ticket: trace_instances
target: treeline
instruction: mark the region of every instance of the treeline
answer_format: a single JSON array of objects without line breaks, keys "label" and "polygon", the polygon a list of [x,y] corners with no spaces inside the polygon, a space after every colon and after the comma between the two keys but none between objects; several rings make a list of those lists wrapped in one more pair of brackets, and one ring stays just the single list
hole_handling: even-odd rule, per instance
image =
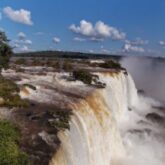
[{"label": "treeline", "polygon": [[112,55],[98,54],[87,53],[75,52],[58,51],[36,51],[38,52],[34,52],[20,53],[15,53],[14,56],[17,57],[41,57],[58,58],[64,58],[85,59],[103,59],[103,58],[107,59],[111,58],[112,60],[112,58],[116,59],[120,59],[121,57],[116,55]]}]

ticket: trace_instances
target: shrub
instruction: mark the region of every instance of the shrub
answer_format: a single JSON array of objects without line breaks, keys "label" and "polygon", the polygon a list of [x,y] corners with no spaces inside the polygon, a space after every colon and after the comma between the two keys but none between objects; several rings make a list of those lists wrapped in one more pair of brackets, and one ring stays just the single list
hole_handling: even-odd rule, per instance
[{"label": "shrub", "polygon": [[18,84],[16,84],[10,80],[6,79],[1,76],[0,79],[0,98],[3,98],[4,102],[2,106],[13,107],[27,107],[28,105],[28,101],[24,100],[23,101],[19,95],[18,96],[19,91],[20,91],[18,86],[16,85]]},{"label": "shrub", "polygon": [[18,142],[20,138],[20,135],[19,130],[10,123],[8,121],[2,120],[4,121],[0,121],[0,164],[5,165],[28,165],[30,164],[28,158],[28,156],[23,152],[19,149]]},{"label": "shrub", "polygon": [[114,60],[111,60],[107,61],[104,63],[99,64],[99,67],[105,68],[109,69],[107,68],[116,69],[122,69],[121,65],[119,63],[112,61]]},{"label": "shrub", "polygon": [[51,61],[53,62],[49,61],[47,62],[47,66],[52,67],[55,69],[60,69],[60,63],[57,61]]},{"label": "shrub", "polygon": [[26,100],[21,99],[21,98],[18,94],[16,95],[15,95],[11,97],[10,96],[7,100],[6,98],[4,105],[11,108],[14,107],[16,107],[25,108],[29,106],[29,102]]},{"label": "shrub", "polygon": [[26,60],[22,58],[21,58],[15,61],[16,66],[17,65],[25,65],[26,64]]},{"label": "shrub", "polygon": [[49,124],[53,127],[55,127],[55,128],[60,130],[61,129],[69,129],[70,127],[69,123],[71,114],[72,114],[71,111],[72,110],[67,109],[69,110],[61,110],[63,109],[59,110],[61,109],[53,111],[48,111],[48,114],[55,119],[51,120],[53,119],[49,120]]},{"label": "shrub", "polygon": [[69,71],[73,69],[73,67],[71,63],[72,62],[66,61],[65,60],[63,64],[63,68],[65,71]]},{"label": "shrub", "polygon": [[59,59],[59,61],[55,60],[57,61],[52,61],[48,60],[46,63],[47,66],[52,67],[55,69],[62,69],[66,71],[69,71],[73,69],[73,67],[71,63],[72,62],[70,62],[67,60],[63,61],[65,60]]},{"label": "shrub", "polygon": [[73,77],[77,80],[79,80],[85,83],[86,84],[91,84],[93,79],[93,75],[89,72],[84,70],[76,70],[78,71],[73,71]]},{"label": "shrub", "polygon": [[18,87],[15,83],[10,80],[6,79],[1,76],[0,77],[0,97],[5,98],[3,99],[7,99],[9,95],[14,95],[14,94],[19,92],[19,88]]},{"label": "shrub", "polygon": [[19,68],[15,68],[16,73],[17,72],[21,72],[24,73],[25,71],[25,69]]},{"label": "shrub", "polygon": [[43,66],[44,65],[40,59],[33,59],[33,61],[31,61],[31,65],[34,66]]}]

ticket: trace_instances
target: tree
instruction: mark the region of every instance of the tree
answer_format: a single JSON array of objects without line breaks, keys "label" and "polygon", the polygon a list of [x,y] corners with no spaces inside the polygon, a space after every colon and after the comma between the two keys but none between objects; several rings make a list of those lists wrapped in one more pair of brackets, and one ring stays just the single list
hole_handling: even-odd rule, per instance
[{"label": "tree", "polygon": [[1,73],[2,68],[7,69],[8,67],[9,61],[12,54],[12,49],[9,45],[9,41],[6,36],[5,33],[0,31],[0,73]]}]

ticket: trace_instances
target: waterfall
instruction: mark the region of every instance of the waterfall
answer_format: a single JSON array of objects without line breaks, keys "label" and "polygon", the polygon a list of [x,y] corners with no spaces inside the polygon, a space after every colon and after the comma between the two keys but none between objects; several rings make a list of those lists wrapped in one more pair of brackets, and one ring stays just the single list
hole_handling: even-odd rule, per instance
[{"label": "waterfall", "polygon": [[[70,130],[60,131],[58,135],[61,141],[61,145],[59,149],[50,161],[50,165],[123,165],[136,164],[141,165],[147,163],[145,162],[137,164],[136,158],[134,162],[132,159],[136,154],[131,156],[131,161],[127,161],[127,157],[129,157],[130,145],[137,146],[136,142],[130,140],[128,134],[131,128],[131,126],[135,126],[138,122],[142,120],[141,116],[135,110],[139,111],[137,110],[145,109],[147,104],[151,108],[151,103],[143,98],[139,98],[134,82],[130,75],[125,74],[122,72],[117,73],[96,73],[99,77],[101,81],[107,84],[106,89],[96,89],[84,99],[82,99],[77,103],[70,103],[70,107],[73,111],[73,115],[70,122]],[[140,135],[135,134],[136,138]],[[139,105],[144,105],[142,106],[139,109]],[[152,104],[156,104],[153,101]],[[139,160],[142,158],[144,157],[140,157]],[[132,154],[134,152],[131,150]]]},{"label": "waterfall", "polygon": [[118,126],[118,121],[122,113],[128,109],[128,105],[133,104],[137,98],[132,97],[137,97],[136,90],[131,77],[126,75],[122,73],[98,73],[100,80],[106,83],[107,85],[105,89],[97,89],[86,98],[78,103],[71,103],[70,107],[73,111],[73,115],[70,122],[70,130],[61,131],[59,134],[59,137],[61,141],[61,145],[59,149],[51,161],[49,165],[103,165],[118,164],[125,152],[123,146]]}]

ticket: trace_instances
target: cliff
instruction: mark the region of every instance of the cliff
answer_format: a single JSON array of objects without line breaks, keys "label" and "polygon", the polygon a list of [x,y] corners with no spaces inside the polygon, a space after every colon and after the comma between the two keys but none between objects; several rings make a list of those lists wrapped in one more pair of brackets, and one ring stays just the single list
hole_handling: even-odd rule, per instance
[{"label": "cliff", "polygon": [[[19,119],[20,123],[23,123],[23,133],[22,146],[31,156],[31,160],[36,164],[41,164],[60,165],[120,165],[135,164],[140,165],[146,162],[152,163],[153,159],[141,151],[142,144],[153,145],[148,139],[153,137],[156,133],[161,136],[162,131],[159,130],[155,131],[160,118],[156,117],[156,120],[152,113],[159,109],[163,109],[160,103],[150,98],[148,98],[138,94],[134,82],[129,74],[122,70],[118,71],[110,70],[101,70],[92,73],[99,77],[100,81],[106,84],[106,88],[98,88],[93,85],[86,85],[79,81],[72,81],[68,78],[71,76],[67,73],[49,72],[43,75],[33,74],[28,70],[31,68],[23,68],[27,71],[24,73],[17,73],[8,70],[3,76],[13,79],[20,78],[22,79],[16,82],[21,86],[24,84],[33,84],[34,88],[33,89],[28,86],[23,86],[20,93],[21,97],[31,100],[33,108],[24,111],[20,110],[14,113],[15,119]],[[159,148],[154,151],[147,146],[143,145],[147,153],[155,156],[165,150]],[[162,165],[160,159],[165,159],[159,154],[158,158],[153,161]],[[163,123],[164,121],[164,115],[161,111],[157,112],[160,116]],[[155,119],[153,127],[151,127],[153,117]],[[55,124],[54,128],[49,124]],[[41,69],[43,68],[38,68],[39,73]],[[144,137],[148,137],[147,141]],[[63,116],[62,118],[58,116]]]}]

